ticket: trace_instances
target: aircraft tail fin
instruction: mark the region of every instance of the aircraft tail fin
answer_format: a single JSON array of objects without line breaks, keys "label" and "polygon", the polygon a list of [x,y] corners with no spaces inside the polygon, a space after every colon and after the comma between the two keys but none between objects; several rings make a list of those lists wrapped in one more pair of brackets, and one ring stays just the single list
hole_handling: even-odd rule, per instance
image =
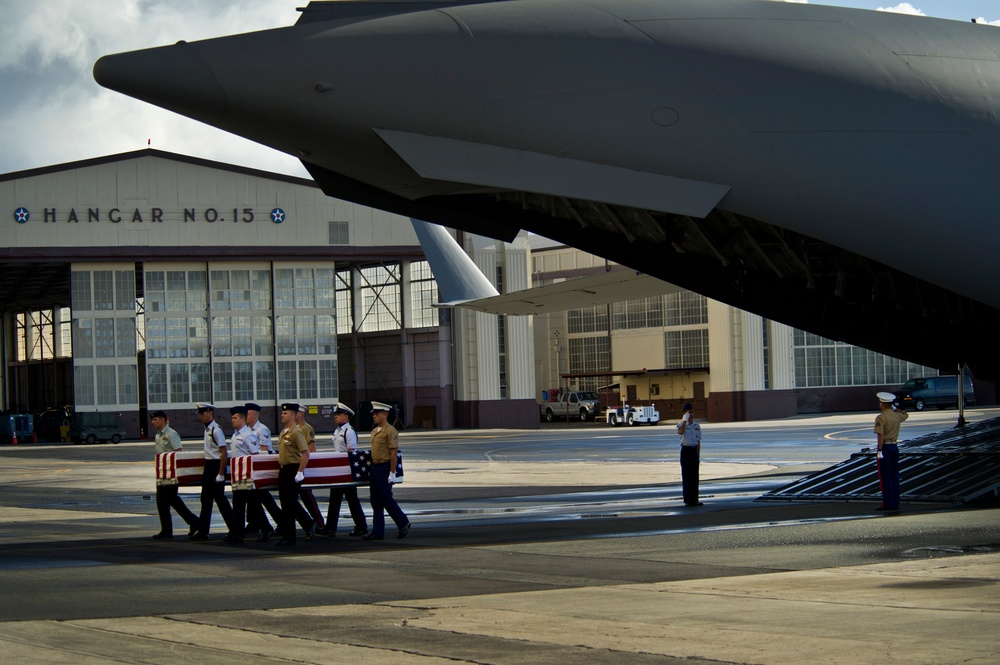
[{"label": "aircraft tail fin", "polygon": [[466,302],[499,295],[497,290],[444,227],[410,218],[413,226],[438,285],[438,294],[440,301],[434,306],[449,307],[456,306]]}]

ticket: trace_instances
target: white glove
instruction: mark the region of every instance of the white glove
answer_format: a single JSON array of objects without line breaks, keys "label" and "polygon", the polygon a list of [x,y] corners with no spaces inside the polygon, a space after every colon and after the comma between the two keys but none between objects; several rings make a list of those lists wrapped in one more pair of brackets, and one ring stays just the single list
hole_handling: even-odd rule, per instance
[{"label": "white glove", "polygon": [[690,412],[686,412],[682,418],[683,422],[687,423],[690,422],[691,418],[691,414]]},{"label": "white glove", "polygon": [[882,458],[883,460],[883,454],[881,450],[880,449],[877,453],[877,459],[881,460]]},{"label": "white glove", "polygon": [[220,474],[216,476],[216,482],[219,483],[224,483],[225,481],[225,476]]},{"label": "white glove", "polygon": [[303,482],[304,478],[305,477],[303,472],[300,471],[296,473],[295,478],[295,482],[300,484]]},{"label": "white glove", "polygon": [[396,476],[395,472],[391,472],[388,479],[390,485],[395,484],[396,480]]}]

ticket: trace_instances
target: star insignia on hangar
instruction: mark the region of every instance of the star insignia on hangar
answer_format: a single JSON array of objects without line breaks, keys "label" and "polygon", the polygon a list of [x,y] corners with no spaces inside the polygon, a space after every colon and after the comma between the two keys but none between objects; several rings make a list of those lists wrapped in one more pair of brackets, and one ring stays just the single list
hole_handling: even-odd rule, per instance
[{"label": "star insignia on hangar", "polygon": [[271,211],[271,217],[273,222],[277,224],[282,223],[285,219],[285,211],[280,208],[276,208]]},{"label": "star insignia on hangar", "polygon": [[16,222],[22,224],[27,222],[30,218],[30,214],[28,210],[23,207],[19,207],[14,213],[14,218]]}]

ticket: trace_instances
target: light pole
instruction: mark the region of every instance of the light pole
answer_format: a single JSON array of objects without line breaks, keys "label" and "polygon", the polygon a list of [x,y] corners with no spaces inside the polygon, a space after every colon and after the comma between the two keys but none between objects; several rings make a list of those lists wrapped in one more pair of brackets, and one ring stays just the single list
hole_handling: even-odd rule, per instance
[{"label": "light pole", "polygon": [[557,389],[561,392],[560,362],[560,352],[561,348],[560,341],[560,331],[556,330],[554,333],[554,345],[556,373],[556,377]]}]

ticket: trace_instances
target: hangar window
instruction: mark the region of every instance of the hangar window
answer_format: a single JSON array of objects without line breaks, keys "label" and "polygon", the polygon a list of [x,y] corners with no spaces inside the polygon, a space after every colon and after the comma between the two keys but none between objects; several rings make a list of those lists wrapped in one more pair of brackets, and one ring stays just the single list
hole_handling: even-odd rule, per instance
[{"label": "hangar window", "polygon": [[87,271],[73,271],[71,274],[71,300],[74,311],[81,312],[91,311],[92,307],[91,290],[91,274]]},{"label": "hangar window", "polygon": [[148,401],[151,403],[163,404],[168,403],[167,376],[167,365],[163,364],[149,364],[147,367],[147,379]]},{"label": "hangar window", "polygon": [[412,327],[417,328],[439,326],[438,310],[431,306],[438,301],[438,290],[437,285],[427,261],[411,262],[409,266],[410,276],[410,308]]},{"label": "hangar window", "polygon": [[[608,336],[572,337],[567,340],[569,351],[569,372],[574,373],[593,373],[607,370],[610,362],[609,341]],[[579,382],[579,390],[591,390],[597,387],[599,379],[595,378],[581,378]]]},{"label": "hangar window", "polygon": [[275,399],[275,393],[274,389],[275,381],[274,361],[255,362],[256,378],[256,391],[257,399],[262,400],[271,400]]},{"label": "hangar window", "polygon": [[321,399],[332,399],[337,397],[339,392],[338,375],[337,364],[335,360],[325,359],[319,360],[319,387]]},{"label": "hangar window", "polygon": [[352,270],[337,270],[335,278],[335,291],[337,334],[349,334],[353,332],[353,305]]},{"label": "hangar window", "polygon": [[313,360],[303,360],[298,363],[299,392],[298,395],[299,399],[316,399],[318,394],[318,380],[317,361]]},{"label": "hangar window", "polygon": [[796,329],[793,333],[793,342],[796,388],[814,387],[901,384],[910,378],[937,373],[933,369],[880,354],[873,351],[831,340]]},{"label": "hangar window", "polygon": [[390,264],[362,268],[359,273],[362,281],[360,290],[362,319],[357,329],[362,332],[371,332],[397,330],[401,328],[401,303],[400,264]]},{"label": "hangar window", "polygon": [[71,345],[64,343],[70,321],[68,307],[59,310],[39,310],[15,314],[14,318],[16,343],[15,358],[18,362],[50,360],[58,357],[71,357]]},{"label": "hangar window", "polygon": [[85,365],[76,365],[74,368],[74,398],[76,406],[93,406],[95,403],[94,386],[94,367]]},{"label": "hangar window", "polygon": [[709,367],[709,356],[708,333],[707,329],[700,328],[688,330],[668,331],[664,333],[665,345],[666,369],[684,369],[705,368]]}]

